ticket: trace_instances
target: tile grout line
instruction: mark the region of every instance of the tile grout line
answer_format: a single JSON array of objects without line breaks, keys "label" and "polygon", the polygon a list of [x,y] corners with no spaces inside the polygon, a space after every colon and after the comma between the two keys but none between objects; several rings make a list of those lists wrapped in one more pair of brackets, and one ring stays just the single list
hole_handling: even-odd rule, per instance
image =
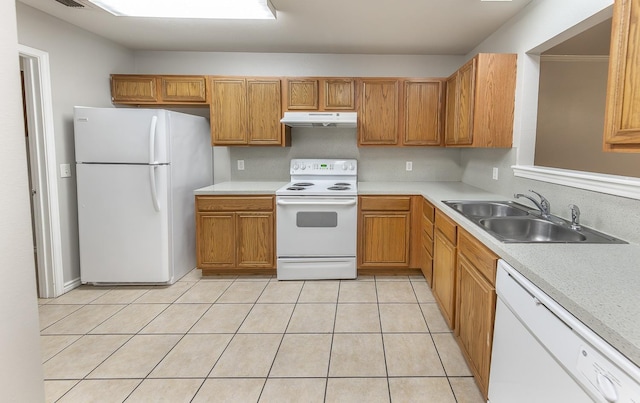
[{"label": "tile grout line", "polygon": [[337,314],[339,303],[340,292],[343,280],[338,280],[338,291],[336,297],[334,313],[334,319],[331,334],[331,339],[329,351],[329,359],[328,359],[326,376],[325,385],[324,396],[323,401],[326,402],[327,396],[329,377],[330,376],[331,360],[335,335],[335,331],[337,319]]},{"label": "tile grout line", "polygon": [[389,379],[389,373],[387,360],[386,351],[384,340],[384,332],[381,315],[380,308],[380,303],[378,291],[378,280],[374,275],[374,284],[376,295],[376,304],[378,312],[378,318],[380,325],[380,331],[382,346],[384,363],[385,365],[386,380],[388,396],[390,403],[392,401],[391,390]]}]

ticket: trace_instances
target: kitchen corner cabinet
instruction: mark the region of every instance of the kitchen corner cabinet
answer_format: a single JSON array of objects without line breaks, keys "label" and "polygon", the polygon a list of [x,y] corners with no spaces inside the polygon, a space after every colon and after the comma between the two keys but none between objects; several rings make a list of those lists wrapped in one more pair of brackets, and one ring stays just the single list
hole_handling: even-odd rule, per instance
[{"label": "kitchen corner cabinet", "polygon": [[494,326],[496,299],[495,282],[498,257],[464,230],[460,230],[458,236],[457,289],[456,316],[455,337],[486,400],[488,396],[489,374]]},{"label": "kitchen corner cabinet", "polygon": [[603,147],[605,151],[624,152],[640,152],[640,78],[640,31],[638,27],[640,23],[640,0],[616,0],[614,4],[612,26],[608,82],[607,91]]},{"label": "kitchen corner cabinet", "polygon": [[410,268],[410,238],[411,216],[411,196],[359,196],[358,236],[358,267],[365,268]]},{"label": "kitchen corner cabinet", "polygon": [[438,210],[435,211],[435,224],[433,252],[433,268],[432,289],[434,296],[447,323],[450,328],[454,330],[455,322],[456,288],[457,233],[457,226],[454,221]]},{"label": "kitchen corner cabinet", "polygon": [[285,97],[285,102],[283,106],[283,110],[288,111],[351,111],[355,110],[355,79],[351,78],[309,78],[303,77],[295,78],[293,77],[284,79]]},{"label": "kitchen corner cabinet", "polygon": [[434,235],[434,224],[435,210],[434,206],[422,197],[421,235],[420,238],[420,262],[419,266],[427,282],[431,286],[433,283],[433,247],[434,243],[433,239]]},{"label": "kitchen corner cabinet", "polygon": [[492,54],[480,53],[470,60],[446,80],[445,121],[445,146],[479,147],[486,148],[508,148],[512,147],[513,121],[515,98],[516,72],[516,54]]},{"label": "kitchen corner cabinet", "polygon": [[210,274],[219,273],[219,269],[230,269],[247,272],[253,269],[275,269],[275,227],[274,196],[196,196],[196,241],[197,267],[203,270],[203,274]]},{"label": "kitchen corner cabinet", "polygon": [[281,115],[281,80],[277,78],[212,77],[210,83],[211,91],[210,119],[211,127],[212,145],[279,145],[284,146],[289,145],[289,129],[280,123]]},{"label": "kitchen corner cabinet", "polygon": [[118,104],[147,105],[194,105],[207,106],[206,76],[150,75],[132,75],[112,74],[111,79],[111,86],[112,102]]},{"label": "kitchen corner cabinet", "polygon": [[363,78],[358,80],[358,111],[359,115],[358,136],[358,145],[363,146],[372,145],[395,146],[438,146],[442,144],[442,119],[441,115],[443,92],[443,81],[439,79],[399,78]]}]

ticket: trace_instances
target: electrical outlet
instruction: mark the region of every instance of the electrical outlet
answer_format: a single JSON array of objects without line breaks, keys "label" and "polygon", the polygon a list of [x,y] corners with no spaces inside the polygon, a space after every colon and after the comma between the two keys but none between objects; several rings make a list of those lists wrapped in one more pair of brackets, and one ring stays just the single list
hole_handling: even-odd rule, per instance
[{"label": "electrical outlet", "polygon": [[244,160],[237,160],[237,169],[240,171],[244,170],[245,168]]},{"label": "electrical outlet", "polygon": [[64,178],[71,177],[71,169],[70,164],[60,164],[60,174],[61,178]]},{"label": "electrical outlet", "polygon": [[406,161],[406,171],[412,171],[412,161]]},{"label": "electrical outlet", "polygon": [[499,171],[498,167],[493,167],[493,169],[492,176],[493,180],[498,180],[499,175]]}]

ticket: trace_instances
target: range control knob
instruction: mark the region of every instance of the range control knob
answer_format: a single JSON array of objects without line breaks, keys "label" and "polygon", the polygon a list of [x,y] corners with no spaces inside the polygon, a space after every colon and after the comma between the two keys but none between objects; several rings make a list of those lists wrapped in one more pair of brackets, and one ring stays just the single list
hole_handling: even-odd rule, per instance
[{"label": "range control knob", "polygon": [[347,162],[346,164],[345,162],[342,166],[342,170],[346,171],[348,168]]},{"label": "range control knob", "polygon": [[293,169],[294,170],[298,170],[299,168],[299,164],[295,163],[294,162]]},{"label": "range control knob", "polygon": [[355,171],[355,166],[354,164],[350,164],[349,166],[349,170],[353,171],[354,169]]},{"label": "range control knob", "polygon": [[302,170],[305,170],[306,169],[306,165],[305,164],[301,164],[303,165],[299,168]]}]

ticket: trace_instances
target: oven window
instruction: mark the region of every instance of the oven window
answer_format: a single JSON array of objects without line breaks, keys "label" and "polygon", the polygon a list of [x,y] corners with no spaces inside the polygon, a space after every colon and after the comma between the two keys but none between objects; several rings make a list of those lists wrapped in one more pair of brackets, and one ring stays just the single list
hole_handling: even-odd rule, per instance
[{"label": "oven window", "polygon": [[337,212],[298,212],[296,215],[296,223],[297,227],[337,227]]}]

